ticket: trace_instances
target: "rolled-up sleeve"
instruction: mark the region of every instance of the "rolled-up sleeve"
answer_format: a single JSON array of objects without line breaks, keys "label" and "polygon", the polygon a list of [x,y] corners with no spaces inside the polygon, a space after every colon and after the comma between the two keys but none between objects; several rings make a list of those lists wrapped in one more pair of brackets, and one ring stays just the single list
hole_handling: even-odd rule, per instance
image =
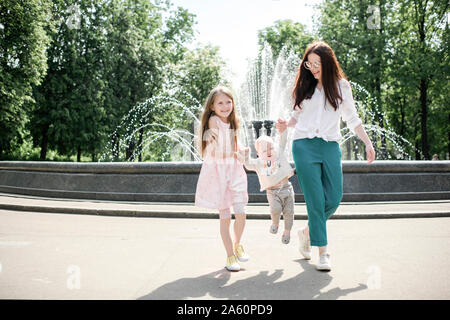
[{"label": "rolled-up sleeve", "polygon": [[350,84],[347,80],[341,78],[340,83],[339,81],[343,100],[341,104],[341,111],[342,119],[346,124],[349,129],[353,132],[356,127],[362,123],[362,122],[357,112],[354,101]]},{"label": "rolled-up sleeve", "polygon": [[300,116],[301,110],[299,107],[298,107],[296,105],[294,111],[291,112],[291,117],[293,117],[297,122],[299,117]]}]

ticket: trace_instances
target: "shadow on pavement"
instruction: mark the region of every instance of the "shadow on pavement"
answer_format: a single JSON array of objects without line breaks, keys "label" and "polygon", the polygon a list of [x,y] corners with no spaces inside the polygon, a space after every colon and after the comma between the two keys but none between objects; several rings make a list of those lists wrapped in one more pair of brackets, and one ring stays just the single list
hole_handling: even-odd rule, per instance
[{"label": "shadow on pavement", "polygon": [[154,300],[160,300],[165,299],[176,300],[198,298],[205,298],[243,300],[298,300],[321,299],[334,300],[353,292],[367,289],[366,285],[360,284],[354,288],[344,289],[337,287],[321,293],[321,290],[329,285],[332,279],[329,273],[316,271],[315,266],[302,259],[294,260],[299,263],[303,269],[300,273],[293,277],[282,281],[276,282],[283,276],[283,270],[279,269],[270,274],[268,271],[261,271],[257,275],[244,279],[238,280],[229,285],[227,283],[233,274],[224,269],[219,270],[199,277],[191,278],[183,278],[166,284],[158,288],[152,292],[137,299]]}]

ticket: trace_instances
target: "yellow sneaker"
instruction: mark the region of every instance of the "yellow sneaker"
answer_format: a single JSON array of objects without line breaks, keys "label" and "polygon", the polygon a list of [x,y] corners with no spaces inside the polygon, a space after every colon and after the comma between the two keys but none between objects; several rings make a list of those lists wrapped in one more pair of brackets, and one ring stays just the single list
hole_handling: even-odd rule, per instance
[{"label": "yellow sneaker", "polygon": [[234,248],[235,254],[237,258],[240,262],[245,262],[249,260],[249,256],[245,252],[242,245],[240,244],[235,244]]},{"label": "yellow sneaker", "polygon": [[227,270],[230,271],[238,271],[240,270],[240,266],[237,261],[235,256],[231,256],[227,258],[226,267]]}]

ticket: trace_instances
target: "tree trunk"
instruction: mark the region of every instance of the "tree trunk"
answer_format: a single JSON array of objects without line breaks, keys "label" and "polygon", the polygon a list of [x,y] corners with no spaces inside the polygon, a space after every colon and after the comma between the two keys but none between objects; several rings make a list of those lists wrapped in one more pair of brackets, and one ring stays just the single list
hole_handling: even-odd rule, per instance
[{"label": "tree trunk", "polygon": [[400,136],[404,137],[403,136],[405,133],[405,114],[404,107],[406,104],[405,99],[406,98],[402,97],[402,103],[400,105],[400,112],[401,116],[400,127]]},{"label": "tree trunk", "polygon": [[422,158],[419,151],[419,141],[417,137],[418,130],[417,129],[417,125],[416,116],[413,122],[414,130],[415,148],[415,160],[422,160]]},{"label": "tree trunk", "polygon": [[421,134],[422,152],[426,161],[430,159],[429,152],[429,147],[427,135],[427,115],[428,117],[427,110],[427,91],[428,85],[425,79],[421,79],[420,91],[421,113]]},{"label": "tree trunk", "polygon": [[351,153],[352,147],[351,142],[350,140],[352,139],[347,139],[346,144],[346,160],[351,160]]},{"label": "tree trunk", "polygon": [[77,162],[81,162],[81,146],[78,146],[77,151]]},{"label": "tree trunk", "polygon": [[[195,145],[196,141],[195,143],[195,124],[193,120],[192,123],[192,132],[193,134],[191,142],[191,148],[193,152],[194,152],[196,148]],[[191,151],[190,155],[191,161],[192,161],[196,160],[194,159],[194,155]]]},{"label": "tree trunk", "polygon": [[134,137],[135,136],[133,136],[130,141],[126,150],[126,161],[134,160],[135,159],[131,159],[134,153],[134,152],[136,145],[136,141]]},{"label": "tree trunk", "polygon": [[144,130],[142,127],[139,131],[138,148],[138,161],[141,162],[142,162],[142,148],[143,138]]},{"label": "tree trunk", "polygon": [[[428,85],[426,76],[422,70],[421,74],[420,87],[420,102],[421,108],[420,112],[421,118],[421,138],[422,152],[425,160],[429,160],[429,148],[427,134],[427,93]],[[419,57],[422,55],[426,56],[425,29],[425,25],[426,9],[427,3],[424,4],[420,1],[415,3],[415,7],[417,16],[419,20],[417,25],[418,27],[419,40],[420,44],[421,52],[419,52]]]},{"label": "tree trunk", "polygon": [[119,150],[120,144],[119,146],[120,136],[116,133],[114,133],[113,138],[112,148],[112,152],[114,160],[114,161],[118,161],[119,157]]},{"label": "tree trunk", "polygon": [[[383,31],[384,1],[380,1],[379,7],[380,13],[379,38],[379,44],[377,52],[378,59],[377,68],[377,75],[375,80],[376,98],[380,113],[384,109],[382,108],[381,89],[381,83],[383,76],[383,53],[385,46],[385,42],[383,37]],[[383,130],[380,132],[381,144],[380,151],[382,159],[387,160],[387,150],[386,137]],[[384,130],[384,120],[382,116],[377,112],[377,121],[380,128]]]},{"label": "tree trunk", "polygon": [[45,125],[42,131],[41,148],[40,156],[40,160],[44,161],[46,160],[46,156],[48,145],[48,133],[49,125]]},{"label": "tree trunk", "polygon": [[[447,145],[448,143],[448,149],[446,157],[447,160],[449,160],[450,154],[450,129],[448,132],[448,140]],[[450,124],[450,112],[449,114],[449,117],[448,118]]]}]

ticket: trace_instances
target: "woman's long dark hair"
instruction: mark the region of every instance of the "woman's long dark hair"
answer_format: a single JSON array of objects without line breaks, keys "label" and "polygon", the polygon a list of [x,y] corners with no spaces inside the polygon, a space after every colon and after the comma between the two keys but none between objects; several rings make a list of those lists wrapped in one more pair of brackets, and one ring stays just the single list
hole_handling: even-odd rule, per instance
[{"label": "woman's long dark hair", "polygon": [[314,53],[321,57],[321,71],[322,83],[326,98],[336,111],[339,104],[338,100],[342,101],[342,97],[338,87],[338,80],[342,78],[346,79],[346,77],[340,66],[334,53],[330,46],[325,41],[315,41],[309,45],[304,54],[303,58],[299,67],[292,95],[295,103],[293,107],[297,106],[301,107],[301,102],[305,99],[311,99],[318,81],[313,75],[311,71],[307,69],[304,64],[308,59],[309,54]]}]

